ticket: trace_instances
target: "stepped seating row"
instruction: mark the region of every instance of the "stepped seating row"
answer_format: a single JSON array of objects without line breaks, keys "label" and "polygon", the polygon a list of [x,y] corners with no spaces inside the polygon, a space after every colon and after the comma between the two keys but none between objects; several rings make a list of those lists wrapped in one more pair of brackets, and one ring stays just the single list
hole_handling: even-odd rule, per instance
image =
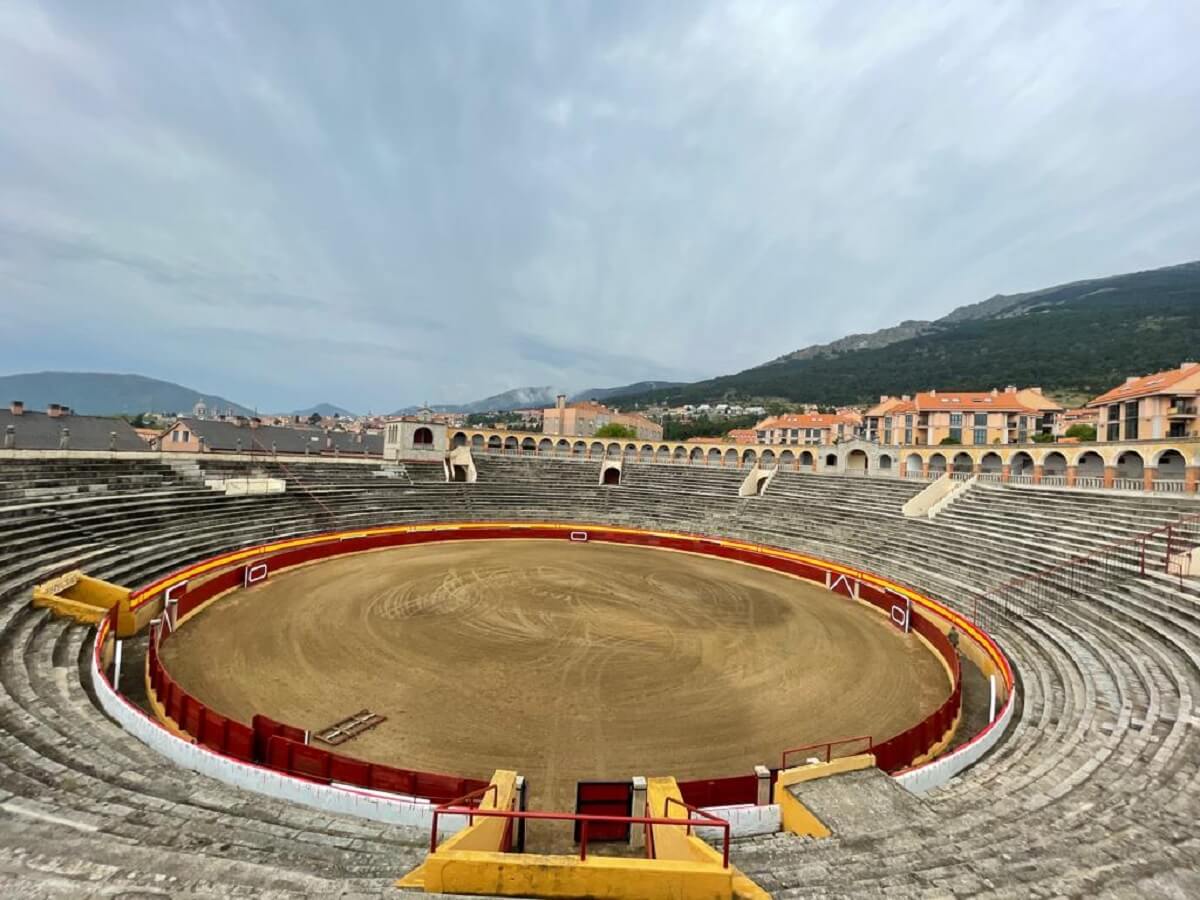
[{"label": "stepped seating row", "polygon": [[[1076,494],[979,485],[931,520],[906,520],[899,509],[923,484],[780,472],[762,497],[737,498],[744,472],[625,464],[620,488],[599,486],[599,462],[477,458],[480,482],[396,484],[395,479],[331,477],[320,492],[235,498],[195,488],[9,505],[0,500],[0,579],[0,719],[0,880],[31,891],[137,891],[146,887],[143,869],[113,866],[114,847],[167,875],[172,892],[202,895],[383,893],[393,875],[421,857],[425,835],[330,816],[237,791],[166,764],[107,720],[87,695],[88,630],[51,619],[24,603],[34,574],[83,558],[90,573],[139,584],[195,558],[279,536],[384,523],[502,518],[605,522],[724,534],[808,551],[904,581],[970,614],[975,598],[992,586],[1167,522],[1196,508],[1194,501]],[[1016,664],[1021,685],[1017,715],[1002,746],[969,772],[923,799],[937,825],[881,822],[871,830],[815,843],[780,837],[739,841],[733,861],[776,896],[941,896],[982,892],[1006,896],[1187,892],[1189,874],[1200,867],[1192,823],[1200,806],[1200,753],[1194,699],[1200,692],[1200,595],[1176,580],[1117,573],[1113,579],[1063,586],[1043,609],[994,609],[991,627]]]}]

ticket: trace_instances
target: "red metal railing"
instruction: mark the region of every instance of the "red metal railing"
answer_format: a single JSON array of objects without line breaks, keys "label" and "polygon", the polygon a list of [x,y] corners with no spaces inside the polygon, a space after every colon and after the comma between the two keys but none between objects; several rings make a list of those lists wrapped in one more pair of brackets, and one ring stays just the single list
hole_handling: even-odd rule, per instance
[{"label": "red metal railing", "polygon": [[866,742],[865,746],[857,751],[861,753],[869,753],[874,745],[873,737],[870,734],[838,739],[801,746],[784,750],[781,756],[780,769],[787,769],[789,756],[799,753],[824,748],[824,759],[827,763],[831,761],[833,748],[856,743]]},{"label": "red metal railing", "polygon": [[1133,577],[1143,577],[1152,572],[1171,574],[1172,559],[1200,545],[1200,514],[1189,514],[1169,523],[1141,533],[1111,541],[1088,553],[1080,554],[1032,573],[1013,577],[973,598],[972,618],[986,628],[994,626],[997,612],[1026,614],[1041,612],[1064,593],[1078,594],[1095,588],[1097,584],[1111,584]]},{"label": "red metal railing", "polygon": [[[666,817],[593,815],[576,813],[483,809],[469,806],[455,806],[448,804],[435,807],[433,813],[430,853],[437,853],[438,817],[445,815],[457,815],[527,821],[546,821],[580,823],[580,861],[587,860],[589,823],[596,823],[636,825],[663,825],[684,826],[689,830],[696,825],[721,829],[723,834],[722,866],[728,869],[731,832],[730,822],[705,813],[701,810],[695,810],[697,816],[684,819]],[[648,842],[648,853],[651,849],[652,836]],[[505,834],[512,833],[510,827]]]}]

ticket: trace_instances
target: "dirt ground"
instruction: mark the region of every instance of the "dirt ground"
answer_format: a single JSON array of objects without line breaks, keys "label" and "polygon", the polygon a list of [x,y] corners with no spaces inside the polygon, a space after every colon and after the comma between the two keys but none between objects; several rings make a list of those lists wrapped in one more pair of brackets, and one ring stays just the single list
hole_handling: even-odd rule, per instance
[{"label": "dirt ground", "polygon": [[315,732],[365,707],[388,718],[382,725],[335,748],[340,753],[415,769],[486,778],[496,768],[514,768],[528,778],[533,809],[574,809],[575,781],[667,774],[683,779],[747,774],[757,762],[776,767],[783,748],[868,732],[881,740],[913,724],[949,696],[949,684],[940,663],[915,637],[899,634],[881,615],[805,581],[731,562],[652,549],[559,541],[516,540],[435,544],[361,554],[286,572],[210,605],[163,645],[163,662],[187,690],[218,711],[247,723],[256,711]]}]

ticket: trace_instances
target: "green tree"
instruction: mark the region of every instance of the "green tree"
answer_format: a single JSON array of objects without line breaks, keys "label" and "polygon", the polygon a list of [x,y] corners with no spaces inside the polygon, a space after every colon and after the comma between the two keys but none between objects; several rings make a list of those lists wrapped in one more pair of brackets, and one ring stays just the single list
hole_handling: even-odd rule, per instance
[{"label": "green tree", "polygon": [[938,443],[941,445],[961,445],[961,440],[957,438],[950,436],[946,436]]},{"label": "green tree", "polygon": [[1096,440],[1096,430],[1095,426],[1084,423],[1079,423],[1069,427],[1064,435],[1069,438],[1074,438],[1082,442],[1091,442]]},{"label": "green tree", "polygon": [[1041,433],[1033,434],[1033,441],[1036,443],[1052,443],[1056,440],[1052,434]]},{"label": "green tree", "polygon": [[637,433],[635,429],[614,422],[606,424],[597,429],[594,436],[602,438],[637,438]]}]

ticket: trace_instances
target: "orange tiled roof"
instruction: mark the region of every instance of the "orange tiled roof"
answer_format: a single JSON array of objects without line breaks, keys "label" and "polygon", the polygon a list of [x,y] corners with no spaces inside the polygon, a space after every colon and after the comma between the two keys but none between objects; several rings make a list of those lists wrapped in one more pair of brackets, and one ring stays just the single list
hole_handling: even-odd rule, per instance
[{"label": "orange tiled roof", "polygon": [[918,412],[931,412],[939,410],[952,411],[999,411],[1038,412],[1040,408],[1024,401],[1016,391],[990,392],[976,392],[942,391],[919,392],[913,400]]},{"label": "orange tiled roof", "polygon": [[1130,379],[1123,384],[1091,400],[1087,405],[1092,406],[1137,397],[1147,396],[1165,392],[1171,387],[1188,378],[1200,375],[1200,363],[1185,363],[1178,368]]}]

